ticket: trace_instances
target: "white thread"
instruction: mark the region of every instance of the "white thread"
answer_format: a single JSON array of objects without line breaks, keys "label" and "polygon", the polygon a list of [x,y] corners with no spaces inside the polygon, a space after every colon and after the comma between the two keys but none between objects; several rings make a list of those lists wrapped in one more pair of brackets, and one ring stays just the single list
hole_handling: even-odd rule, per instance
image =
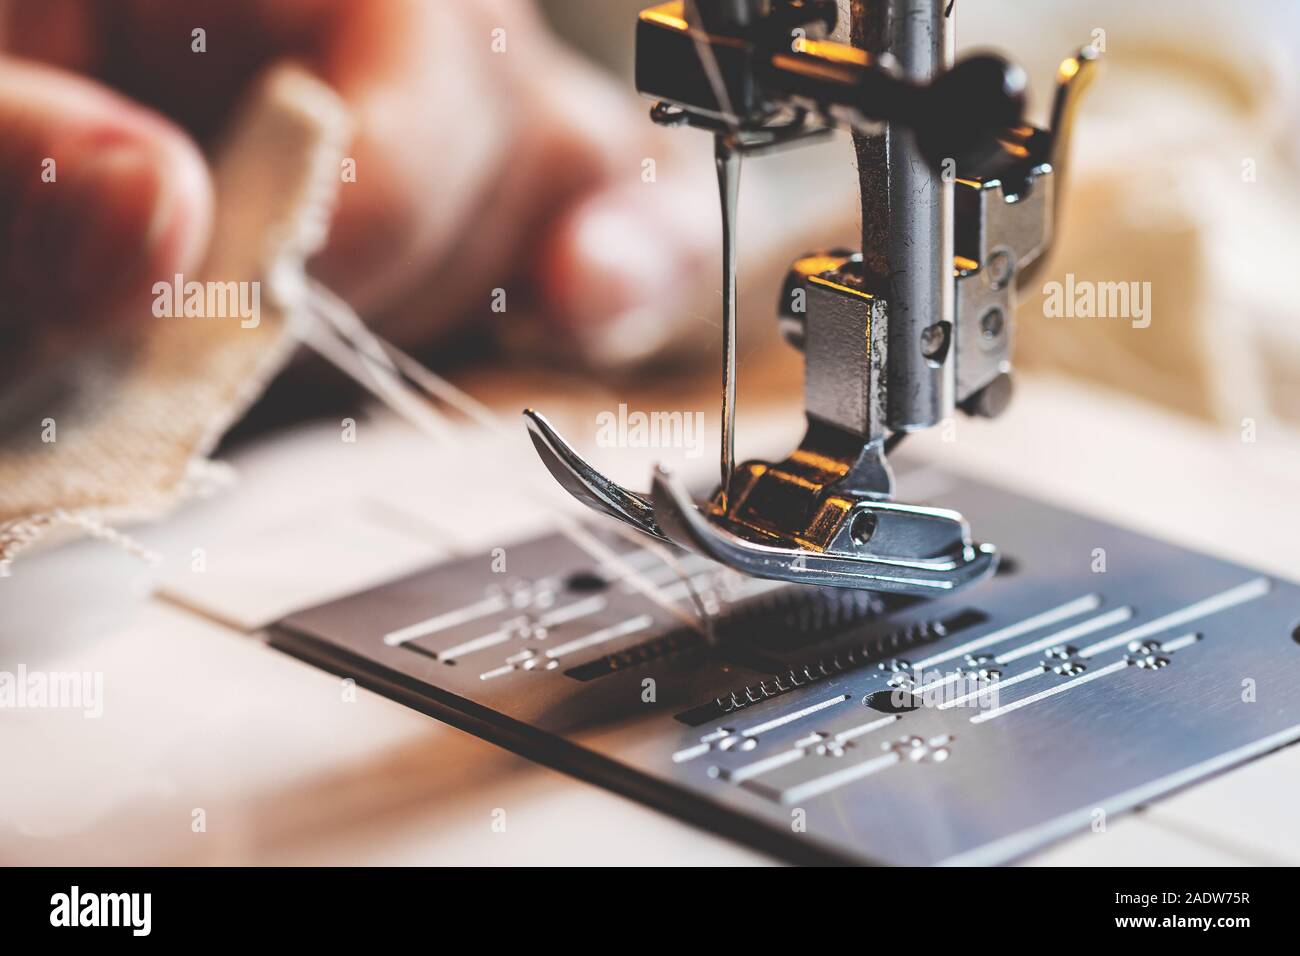
[{"label": "white thread", "polygon": [[10,522],[0,528],[0,576],[8,576],[14,559],[29,547],[49,529],[60,525],[78,527],[92,537],[116,546],[124,552],[152,566],[160,564],[161,556],[129,536],[88,515],[68,512],[60,508],[47,513],[36,515]]},{"label": "white thread", "polygon": [[[298,339],[330,361],[417,428],[441,443],[452,434],[452,427],[434,406],[416,398],[409,382],[426,395],[444,402],[479,424],[513,440],[517,431],[506,426],[495,412],[392,345],[375,335],[345,301],[317,281],[312,280],[291,290],[277,287],[283,302],[295,301],[292,292],[300,292],[301,307],[290,309],[289,329]],[[656,553],[685,583],[703,625],[665,597],[660,589],[567,514],[556,513],[557,529],[600,563],[613,569],[619,577],[683,623],[712,639],[711,621],[692,582],[679,568],[676,557],[664,546],[616,523],[612,526],[619,534]],[[533,480],[518,476],[531,485]]]}]

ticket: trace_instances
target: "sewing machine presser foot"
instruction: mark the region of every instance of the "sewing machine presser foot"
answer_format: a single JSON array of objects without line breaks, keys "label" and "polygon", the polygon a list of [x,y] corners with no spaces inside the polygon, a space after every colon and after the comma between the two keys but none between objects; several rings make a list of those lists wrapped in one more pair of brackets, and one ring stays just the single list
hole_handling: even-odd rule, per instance
[{"label": "sewing machine presser foot", "polygon": [[577,500],[644,533],[706,557],[751,576],[814,585],[856,588],[916,595],[941,594],[975,582],[994,571],[998,554],[993,546],[972,543],[967,522],[955,511],[889,502],[852,488],[865,470],[882,468],[884,459],[875,449],[865,449],[856,472],[815,446],[823,439],[813,427],[804,445],[786,461],[776,464],[751,460],[739,466],[724,508],[721,488],[706,502],[695,502],[677,477],[661,466],[655,469],[650,495],[632,491],[604,476],[569,445],[541,414],[529,408],[524,414],[533,444],[553,477]]}]

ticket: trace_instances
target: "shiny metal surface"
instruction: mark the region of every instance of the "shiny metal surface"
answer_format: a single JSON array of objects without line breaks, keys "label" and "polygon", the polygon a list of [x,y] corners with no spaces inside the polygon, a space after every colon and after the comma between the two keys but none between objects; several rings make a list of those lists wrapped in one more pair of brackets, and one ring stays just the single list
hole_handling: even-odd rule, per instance
[{"label": "shiny metal surface", "polygon": [[[718,608],[713,643],[624,585],[560,537],[546,537],[507,548],[509,574],[494,574],[488,555],[450,563],[290,617],[272,630],[271,643],[407,704],[533,758],[787,859],[806,862],[1001,863],[1076,831],[1094,840],[1117,815],[1300,738],[1300,646],[1291,636],[1300,620],[1300,587],[998,489],[929,472],[900,478],[903,490],[924,480],[935,507],[959,508],[996,536],[1007,554],[1000,573],[974,589],[930,599],[785,585],[742,576],[693,554],[680,562]],[[661,586],[667,600],[688,601],[686,589],[656,557],[609,538],[623,558]]]},{"label": "shiny metal surface", "polygon": [[[659,475],[653,497],[622,488],[585,461],[535,413],[527,413],[535,446],[553,475],[571,494],[596,510],[751,574],[799,583],[916,593],[961,588],[992,572],[997,550],[973,544],[961,514],[882,504],[895,494],[887,453],[909,432],[949,418],[958,399],[967,413],[997,416],[1010,400],[1010,354],[1015,282],[1040,259],[1051,237],[1052,161],[1063,162],[1071,118],[1093,61],[1085,52],[1062,65],[1054,119],[1063,126],[1049,134],[1022,123],[1023,75],[997,56],[970,57],[951,70],[950,10],[937,0],[853,2],[853,48],[822,37],[838,20],[834,3],[691,1],[648,7],[637,21],[637,86],[660,101],[651,112],[657,123],[698,126],[713,132],[722,211],[723,339],[721,482],[707,502],[695,503]],[[805,354],[806,435],[784,461],[734,463],[736,288],[735,220],[741,155],[797,142],[837,121],[836,107],[852,107],[863,202],[863,250],[812,253],[794,262],[778,310],[783,335]],[[960,174],[962,205],[955,220],[953,185]],[[960,308],[954,305],[957,273],[961,276]]]},{"label": "shiny metal surface", "polygon": [[[992,572],[998,559],[995,547],[973,544],[967,524],[959,512],[884,502],[857,488],[853,482],[885,466],[868,452],[857,464],[833,458],[833,441],[821,446],[822,432],[815,426],[792,457],[781,464],[746,462],[727,505],[719,492],[711,502],[698,504],[662,469],[657,471],[651,496],[625,489],[599,472],[558,435],[542,415],[529,409],[524,414],[533,444],[549,471],[568,492],[592,509],[618,519],[643,532],[758,577],[824,586],[922,594],[953,590],[978,581]],[[867,477],[872,487],[881,479]]]},{"label": "shiny metal surface", "polygon": [[[930,427],[953,414],[955,364],[952,345],[954,315],[953,238],[953,183],[936,166],[923,160],[916,138],[893,123],[876,135],[859,133],[859,175],[863,206],[863,254],[869,270],[869,285],[889,302],[888,423],[891,430],[906,431]],[[855,43],[876,56],[889,54],[903,79],[926,84],[952,65],[953,41],[945,3],[934,0],[863,0],[853,5]]]},{"label": "shiny metal surface", "polygon": [[[883,440],[886,436],[886,374],[889,320],[887,301],[864,290],[860,255],[837,258],[809,257],[796,263],[790,286],[804,290],[806,306],[805,325],[800,342],[805,360],[804,406],[807,415],[860,438],[864,444]],[[888,486],[876,489],[888,495]]]},{"label": "shiny metal surface", "polygon": [[996,177],[964,176],[955,183],[957,301],[956,306],[956,400],[967,413],[996,417],[1008,400],[1018,288],[1027,284],[1045,260],[1058,227],[1059,197],[1063,190],[1073,118],[1083,93],[1095,77],[1096,53],[1087,47],[1060,64],[1050,132],[1027,127],[1016,129],[1007,141],[1024,155]]},{"label": "shiny metal surface", "polygon": [[720,198],[722,234],[722,376],[720,475],[719,495],[724,509],[735,466],[735,445],[734,432],[736,397],[737,336],[737,258],[736,241],[738,202],[742,156],[726,134],[717,134],[715,138],[715,156]]},{"label": "shiny metal surface", "polygon": [[667,540],[655,521],[653,505],[646,496],[631,491],[609,479],[593,467],[556,432],[543,415],[529,408],[524,414],[530,437],[541,459],[554,478],[574,497],[595,510],[619,519],[645,533]]},{"label": "shiny metal surface", "polygon": [[[957,81],[934,87],[898,76],[892,67],[854,47],[825,38],[837,17],[834,3],[785,0],[762,5],[761,17],[718,15],[727,4],[718,0],[674,1],[643,9],[636,24],[636,88],[659,102],[658,119],[668,119],[667,107],[678,122],[714,131],[753,133],[784,127],[787,134],[830,127],[876,131],[884,121],[913,132],[927,162],[937,167],[944,157],[961,156],[975,164],[994,147],[1003,127],[1018,121],[1023,105],[1022,91],[1013,83],[1016,71],[998,58],[980,57],[958,64],[952,72]],[[966,122],[953,123],[956,114]]]},{"label": "shiny metal surface", "polygon": [[959,205],[965,213],[964,224],[970,246],[958,260],[957,303],[956,400],[963,404],[991,383],[999,375],[1010,372],[1018,274],[1045,252],[1050,238],[1052,199],[1055,184],[1050,167],[1039,167],[1020,194],[1009,194],[1000,180],[959,182]]},{"label": "shiny metal surface", "polygon": [[[997,550],[987,545],[973,545],[961,514],[950,511],[884,503],[860,504],[839,523],[838,540],[823,550],[801,550],[799,541],[775,539],[776,545],[748,541],[727,530],[721,530],[700,513],[684,488],[662,469],[655,476],[652,498],[658,522],[672,542],[751,576],[831,587],[852,587],[887,593],[924,594],[951,591],[987,577],[996,566]],[[869,518],[870,540],[849,541],[864,518]]]}]

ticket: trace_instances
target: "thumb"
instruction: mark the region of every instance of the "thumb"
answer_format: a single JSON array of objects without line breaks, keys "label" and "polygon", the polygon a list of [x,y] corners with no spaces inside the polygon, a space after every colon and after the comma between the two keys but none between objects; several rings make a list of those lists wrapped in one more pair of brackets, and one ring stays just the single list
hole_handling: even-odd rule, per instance
[{"label": "thumb", "polygon": [[152,283],[195,265],[206,246],[212,211],[212,187],[202,156],[186,135],[162,117],[80,77],[18,60],[0,58],[0,328],[9,339],[53,330],[47,324],[109,319],[136,311],[147,302]]}]

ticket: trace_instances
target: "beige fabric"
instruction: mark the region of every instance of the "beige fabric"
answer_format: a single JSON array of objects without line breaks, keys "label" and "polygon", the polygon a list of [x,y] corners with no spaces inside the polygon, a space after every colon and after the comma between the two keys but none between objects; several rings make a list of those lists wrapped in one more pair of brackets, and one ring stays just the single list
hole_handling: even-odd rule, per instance
[{"label": "beige fabric", "polygon": [[259,303],[257,314],[244,317],[238,308],[218,308],[226,317],[183,315],[183,301],[173,305],[178,317],[149,317],[144,332],[91,344],[7,389],[0,401],[0,568],[49,528],[58,525],[92,531],[107,523],[158,517],[188,495],[209,471],[205,458],[227,427],[249,406],[293,350],[283,312],[270,289],[282,287],[324,241],[351,126],[344,105],[326,85],[297,67],[281,66],[264,76],[214,160],[217,214],[210,254],[200,274],[184,276],[184,281],[245,283],[245,304]]},{"label": "beige fabric", "polygon": [[[1290,51],[1262,33],[1234,40],[1225,6],[1224,17],[1192,18],[1180,24],[1140,18],[1100,57],[1101,74],[1085,97],[1075,134],[1062,231],[1048,267],[1022,298],[1014,360],[1018,367],[1058,368],[1194,416],[1238,428],[1246,421],[1300,424],[1300,326],[1295,322],[1294,263],[1300,254],[1300,232],[1292,225],[1300,211],[1297,154],[1286,132],[1295,115]],[[1044,311],[1044,283],[1065,281],[1069,274],[1079,283],[1149,283],[1144,327],[1122,318],[1049,318]],[[1047,48],[1068,42],[1064,33]]]}]

